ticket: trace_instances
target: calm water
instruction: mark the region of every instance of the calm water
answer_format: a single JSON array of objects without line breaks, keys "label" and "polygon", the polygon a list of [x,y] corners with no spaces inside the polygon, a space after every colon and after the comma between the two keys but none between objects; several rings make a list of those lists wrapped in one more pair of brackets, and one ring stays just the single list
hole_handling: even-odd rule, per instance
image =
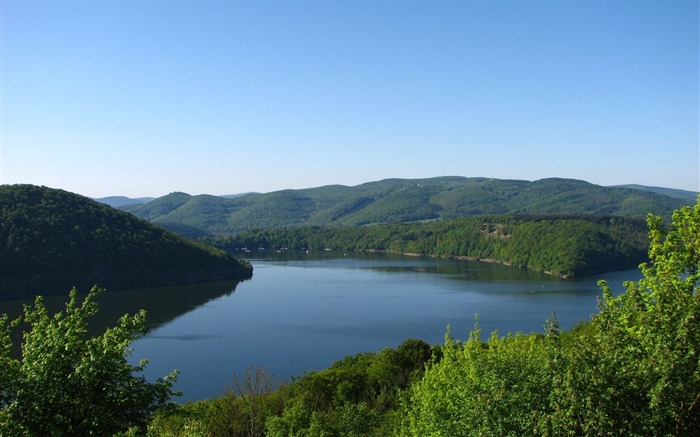
[{"label": "calm water", "polygon": [[[150,358],[149,375],[161,376],[176,367],[182,371],[179,387],[185,394],[183,401],[219,395],[234,373],[241,375],[248,366],[261,366],[280,379],[324,368],[347,355],[396,346],[409,337],[420,338],[432,343],[443,343],[448,324],[454,337],[465,339],[474,324],[476,313],[483,332],[543,332],[544,321],[555,310],[562,327],[569,328],[596,311],[597,277],[568,282],[492,264],[423,258],[374,255],[344,256],[330,255],[292,260],[253,259],[254,278],[238,285],[233,293],[212,300],[156,329],[135,344],[135,357],[144,356]],[[604,275],[609,282],[620,289],[622,281],[639,277],[637,270]]]},{"label": "calm water", "polygon": [[[604,277],[617,290],[622,290],[622,281],[639,279],[638,270],[611,273],[575,281],[562,281],[493,264],[461,261],[373,254],[350,255],[321,253],[313,255],[297,255],[295,259],[250,259],[255,269],[253,279],[236,284],[224,283],[111,293],[103,298],[102,308],[117,309],[106,316],[108,324],[119,315],[143,307],[148,310],[152,329],[148,335],[133,344],[133,359],[149,358],[146,375],[150,378],[161,377],[177,367],[181,372],[177,388],[184,392],[181,402],[220,395],[235,374],[242,375],[248,366],[261,366],[280,380],[300,375],[306,371],[323,369],[344,356],[396,346],[407,338],[420,338],[432,343],[443,343],[448,324],[454,338],[466,339],[478,313],[483,338],[495,329],[504,334],[510,332],[542,332],[545,321],[554,310],[562,327],[567,329],[596,312],[597,280]],[[13,311],[7,302],[1,312]]]}]

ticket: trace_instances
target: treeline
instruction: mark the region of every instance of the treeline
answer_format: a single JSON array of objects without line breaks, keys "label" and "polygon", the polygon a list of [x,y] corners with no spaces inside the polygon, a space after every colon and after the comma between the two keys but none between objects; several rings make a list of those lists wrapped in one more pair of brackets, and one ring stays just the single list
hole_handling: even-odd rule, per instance
[{"label": "treeline", "polygon": [[98,283],[112,290],[171,284],[179,284],[250,277],[253,270],[248,263],[242,262],[220,250],[170,232],[124,212],[81,196],[60,190],[28,185],[0,185],[0,242],[0,298],[13,298],[61,293],[75,286],[85,290]]},{"label": "treeline", "polygon": [[495,215],[407,224],[388,224],[354,227],[319,228],[315,227],[253,230],[234,235],[209,238],[205,241],[230,253],[257,249],[276,250],[283,249],[359,251],[376,250],[444,257],[464,257],[493,260],[514,266],[565,276],[575,276],[634,267],[646,259],[647,241],[645,223],[640,220],[620,217]]},{"label": "treeline", "polygon": [[641,266],[643,277],[639,281],[625,283],[626,291],[617,297],[603,280],[599,313],[567,332],[561,331],[554,316],[547,320],[542,333],[500,335],[495,331],[484,341],[477,325],[466,341],[457,341],[448,333],[443,348],[432,347],[418,340],[409,340],[395,349],[347,357],[324,371],[309,373],[275,391],[270,378],[260,371],[249,372],[241,379],[235,378],[229,395],[186,405],[170,413],[159,415],[149,426],[150,435],[175,436],[380,436],[393,435],[409,437],[444,436],[697,436],[700,423],[700,285],[700,201],[694,210],[686,207],[674,214],[674,227],[667,233],[658,217],[649,218],[650,262]]}]

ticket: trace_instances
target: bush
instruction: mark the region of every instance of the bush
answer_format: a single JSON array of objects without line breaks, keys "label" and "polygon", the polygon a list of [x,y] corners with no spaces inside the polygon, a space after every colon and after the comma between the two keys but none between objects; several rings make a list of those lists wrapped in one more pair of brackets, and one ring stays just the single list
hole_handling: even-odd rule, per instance
[{"label": "bush", "polygon": [[[7,316],[0,320],[0,435],[39,435],[43,436],[88,435],[112,435],[135,427],[143,428],[155,411],[170,406],[170,397],[176,394],[172,389],[177,371],[151,384],[142,376],[134,375],[143,371],[146,364],[145,360],[133,367],[126,359],[130,352],[129,344],[145,333],[146,313],[142,311],[133,316],[126,315],[119,319],[117,326],[108,329],[101,335],[89,338],[87,319],[99,310],[93,299],[103,290],[94,287],[82,303],[78,304],[77,290],[72,290],[65,311],[50,316],[40,295],[33,306],[25,306],[24,316],[8,324]],[[23,322],[29,325],[23,334],[20,360],[12,357],[11,327],[17,327]]]}]

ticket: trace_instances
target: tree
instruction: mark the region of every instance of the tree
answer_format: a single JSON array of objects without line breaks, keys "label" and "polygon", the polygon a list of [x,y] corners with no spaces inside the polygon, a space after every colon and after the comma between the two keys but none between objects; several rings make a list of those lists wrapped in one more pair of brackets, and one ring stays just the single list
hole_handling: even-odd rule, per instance
[{"label": "tree", "polygon": [[[76,289],[72,290],[64,311],[50,316],[40,295],[36,298],[34,306],[25,306],[24,316],[10,323],[5,316],[0,321],[0,427],[0,435],[84,436],[93,435],[111,435],[136,427],[143,427],[156,410],[170,406],[170,397],[179,394],[171,389],[178,371],[151,383],[137,373],[142,373],[148,361],[143,360],[136,366],[129,364],[126,358],[132,352],[127,346],[146,332],[146,314],[143,310],[132,316],[126,315],[120,318],[116,326],[108,329],[101,335],[90,337],[88,333],[88,318],[99,310],[94,298],[104,290],[94,287],[80,305]],[[24,332],[19,361],[11,356],[10,327],[19,327],[23,322],[29,326]]]},{"label": "tree", "polygon": [[[234,374],[232,386],[227,389],[226,394],[222,399],[224,406],[237,406],[237,414],[232,414],[232,422],[237,422],[246,428],[237,435],[248,437],[265,436],[265,418],[282,410],[282,397],[272,395],[275,388],[275,382],[273,376],[260,367],[246,369],[244,376],[240,378]],[[279,390],[278,395],[284,392]]]},{"label": "tree", "polygon": [[427,368],[423,378],[411,388],[411,395],[404,433],[411,436],[469,436],[492,435],[509,436],[536,435],[535,430],[539,416],[546,410],[548,381],[547,351],[546,344],[541,336],[509,335],[501,339],[495,331],[485,343],[480,338],[481,331],[476,327],[471,333],[469,340],[463,343],[453,340],[448,332],[441,361]]}]

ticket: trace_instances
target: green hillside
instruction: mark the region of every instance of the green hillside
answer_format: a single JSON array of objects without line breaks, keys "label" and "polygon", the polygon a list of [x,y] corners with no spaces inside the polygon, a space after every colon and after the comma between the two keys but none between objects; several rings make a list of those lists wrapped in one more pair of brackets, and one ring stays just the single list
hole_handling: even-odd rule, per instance
[{"label": "green hillside", "polygon": [[392,223],[461,218],[486,214],[586,214],[645,218],[649,212],[669,218],[672,211],[683,205],[693,204],[694,200],[682,199],[645,190],[617,187],[603,187],[583,181],[567,179],[545,179],[537,181],[507,180],[480,178],[441,177],[426,179],[389,179],[351,187],[334,185],[298,190],[285,190],[262,194],[252,193],[232,199],[206,195],[192,196],[182,193],[173,193],[142,205],[129,205],[122,208],[144,219],[189,236],[216,235],[235,233],[250,229],[273,228],[296,226],[357,226],[379,223]]},{"label": "green hillside", "polygon": [[154,198],[147,197],[139,198],[131,198],[123,196],[108,196],[110,197],[96,198],[93,199],[99,202],[106,204],[113,207],[117,207],[134,204],[143,204],[154,200]]},{"label": "green hillside", "polygon": [[348,251],[377,250],[445,257],[463,257],[492,260],[518,267],[569,277],[635,267],[647,259],[646,223],[642,220],[618,217],[578,216],[530,216],[498,215],[405,224],[385,224],[357,227],[314,228],[304,227],[244,231],[236,235],[219,236],[206,241],[231,253],[244,248],[287,249],[328,249]]},{"label": "green hillside", "polygon": [[182,237],[128,214],[82,196],[55,189],[26,185],[2,185],[0,189],[0,235],[2,243],[0,247],[0,298],[7,298],[64,293],[74,286],[87,290],[95,283],[110,290],[170,284],[177,284],[250,277],[252,273],[251,267],[217,249]]},{"label": "green hillside", "polygon": [[659,187],[639,185],[635,184],[630,184],[628,185],[621,185],[617,187],[651,192],[677,198],[682,200],[691,204],[697,200],[698,193],[692,191]]}]

